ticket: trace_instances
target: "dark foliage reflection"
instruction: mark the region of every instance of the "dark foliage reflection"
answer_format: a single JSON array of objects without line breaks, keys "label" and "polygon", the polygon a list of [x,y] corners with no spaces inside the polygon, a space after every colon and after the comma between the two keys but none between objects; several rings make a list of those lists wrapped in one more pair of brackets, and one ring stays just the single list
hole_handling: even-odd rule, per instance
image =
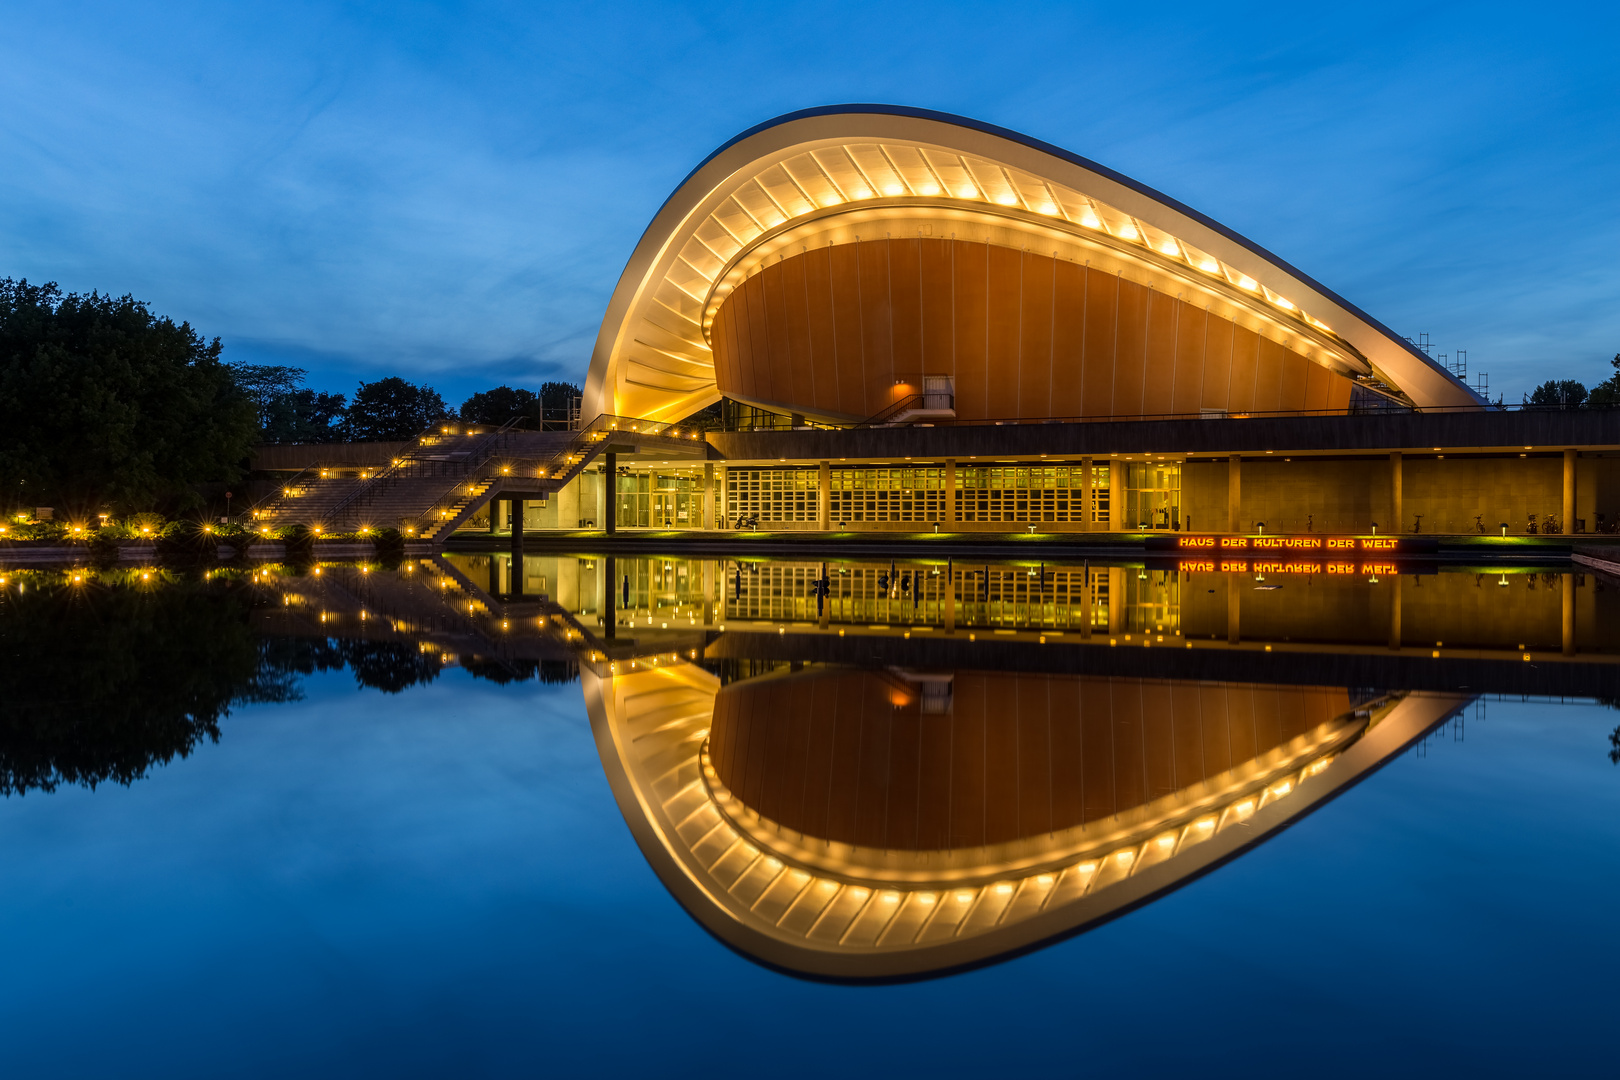
[{"label": "dark foliage reflection", "polygon": [[[273,599],[239,575],[117,570],[10,574],[0,600],[0,795],[53,790],[64,783],[94,787],[109,782],[127,785],[146,776],[152,768],[189,755],[199,744],[220,740],[220,723],[234,706],[300,701],[305,676],[348,670],[359,687],[394,694],[436,682],[448,663],[436,648],[425,651],[414,641],[259,635],[253,613],[273,605]],[[577,679],[577,666],[564,662],[468,657],[458,661],[472,676],[503,685],[528,681],[559,684]]]}]

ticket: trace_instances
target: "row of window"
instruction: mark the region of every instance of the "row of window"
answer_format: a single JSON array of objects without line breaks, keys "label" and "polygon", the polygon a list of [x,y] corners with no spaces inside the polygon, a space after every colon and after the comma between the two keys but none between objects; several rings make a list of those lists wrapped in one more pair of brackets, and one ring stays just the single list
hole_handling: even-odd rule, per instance
[{"label": "row of window", "polygon": [[[1092,488],[1090,506],[1085,505],[1084,470],[1081,466],[990,466],[957,469],[957,522],[1108,522],[1110,509],[1109,466],[1102,465],[1091,468]],[[836,525],[872,522],[946,522],[947,470],[938,467],[830,470],[828,519]],[[761,522],[816,521],[820,518],[819,476],[817,470],[732,468],[726,474],[727,511],[732,518],[753,517]]]}]

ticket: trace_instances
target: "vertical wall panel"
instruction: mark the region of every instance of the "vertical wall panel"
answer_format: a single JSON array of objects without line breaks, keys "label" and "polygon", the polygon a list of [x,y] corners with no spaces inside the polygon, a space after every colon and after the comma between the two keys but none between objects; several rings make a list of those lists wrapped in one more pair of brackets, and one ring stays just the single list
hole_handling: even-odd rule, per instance
[{"label": "vertical wall panel", "polygon": [[920,320],[922,343],[922,372],[932,374],[956,374],[953,319],[953,289],[950,242],[938,239],[919,240]]},{"label": "vertical wall panel", "polygon": [[856,245],[836,244],[830,247],[830,274],[836,349],[836,366],[841,412],[862,418],[872,414],[865,407],[865,377],[863,367],[863,341]]},{"label": "vertical wall panel", "polygon": [[1258,366],[1259,336],[1252,330],[1239,326],[1235,330],[1232,349],[1230,409],[1237,412],[1247,412],[1256,408],[1255,388]]},{"label": "vertical wall panel", "polygon": [[950,832],[950,847],[975,846],[984,843],[986,707],[983,683],[976,680],[958,688],[953,696],[953,725],[955,737],[951,767],[952,798]]},{"label": "vertical wall panel", "polygon": [[1304,409],[1313,410],[1321,410],[1327,408],[1328,388],[1332,373],[1317,363],[1309,362],[1306,371],[1307,376]]},{"label": "vertical wall panel", "polygon": [[1126,417],[1139,416],[1143,410],[1143,388],[1146,371],[1148,288],[1122,279],[1118,286],[1118,321],[1112,415]]},{"label": "vertical wall panel", "polygon": [[1085,269],[1074,262],[1060,261],[1055,268],[1054,306],[1055,310],[1053,350],[1051,416],[1079,416],[1084,412],[1082,398],[1085,337]]},{"label": "vertical wall panel", "polygon": [[1260,337],[1258,341],[1258,357],[1254,409],[1259,412],[1276,411],[1280,406],[1283,369],[1283,361],[1287,351],[1269,338]]},{"label": "vertical wall panel", "polygon": [[783,312],[781,323],[785,344],[786,361],[790,368],[791,401],[814,402],[817,398],[810,342],[806,282],[806,259],[794,258],[783,263],[777,275],[780,280]]},{"label": "vertical wall panel", "polygon": [[1117,316],[1119,279],[1114,275],[1089,268],[1085,269],[1085,358],[1082,390],[1083,416],[1105,416],[1112,414],[1117,348]]},{"label": "vertical wall panel", "polygon": [[988,353],[991,376],[987,393],[987,415],[996,418],[1018,417],[1017,380],[1016,368],[1021,330],[1020,324],[1023,260],[1022,252],[1002,247],[989,247],[988,252],[989,277],[988,284],[989,305],[988,310],[989,340]]},{"label": "vertical wall panel", "polygon": [[864,388],[862,414],[870,416],[888,406],[894,399],[894,381],[895,377],[892,305],[890,295],[890,251],[894,244],[887,241],[864,241],[856,244],[860,274],[860,285]]},{"label": "vertical wall panel", "polygon": [[1353,382],[1349,379],[1335,374],[1331,377],[1328,393],[1328,403],[1326,408],[1334,410],[1343,410],[1348,408],[1353,390]]},{"label": "vertical wall panel", "polygon": [[1206,354],[1199,408],[1226,410],[1230,408],[1232,373],[1233,345],[1235,326],[1227,321],[1206,313],[1207,322],[1206,339]]},{"label": "vertical wall panel", "polygon": [[842,412],[840,389],[836,365],[835,326],[833,317],[830,248],[824,247],[807,252],[799,258],[805,264],[805,291],[809,338],[813,369],[812,376],[816,395],[812,407],[835,412]]},{"label": "vertical wall panel", "polygon": [[1176,358],[1177,321],[1179,301],[1173,296],[1157,290],[1149,290],[1147,318],[1147,346],[1145,351],[1143,392],[1141,413],[1148,415],[1162,415],[1172,411],[1174,370]]},{"label": "vertical wall panel", "polygon": [[1314,366],[1306,358],[1279,346],[1282,358],[1278,408],[1288,410],[1303,409],[1306,399],[1307,375],[1306,366]]},{"label": "vertical wall panel", "polygon": [[1014,372],[1017,388],[1016,417],[1052,415],[1052,365],[1056,258],[1025,254],[1022,269],[1023,281],[1018,359]]},{"label": "vertical wall panel", "polygon": [[1201,385],[1206,360],[1207,314],[1203,309],[1182,301],[1177,301],[1178,320],[1172,396],[1170,411],[1179,414],[1196,413],[1200,407]]},{"label": "vertical wall panel", "polygon": [[893,351],[892,370],[897,377],[907,378],[926,372],[933,373],[935,369],[925,368],[923,360],[919,268],[921,240],[914,238],[891,240],[887,246],[889,254],[888,263],[890,316]]},{"label": "vertical wall panel", "polygon": [[956,392],[959,400],[958,411],[962,415],[970,402],[979,411],[965,415],[987,416],[989,374],[988,339],[988,246],[952,240],[950,246],[953,252],[955,291],[955,346],[957,361]]}]

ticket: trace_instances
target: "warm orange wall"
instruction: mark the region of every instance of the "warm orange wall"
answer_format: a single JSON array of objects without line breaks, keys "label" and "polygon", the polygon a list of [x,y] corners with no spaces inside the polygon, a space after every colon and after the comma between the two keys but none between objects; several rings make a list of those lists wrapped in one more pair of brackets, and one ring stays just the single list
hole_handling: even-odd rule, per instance
[{"label": "warm orange wall", "polygon": [[1342,409],[1349,403],[1351,383],[1279,344],[1164,293],[1072,262],[991,245],[946,239],[906,238],[824,246],[763,268],[722,303],[710,332],[720,392],[797,411],[859,417],[873,416],[896,398],[895,378],[931,374],[954,375],[957,416],[970,419],[1195,413],[1201,408],[1243,411]]},{"label": "warm orange wall", "polygon": [[1243,764],[1349,710],[1348,693],[1336,689],[1201,684],[1060,675],[958,672],[950,715],[922,715],[914,687],[876,673],[835,671],[729,684],[716,696],[709,748],[719,778],[747,805],[780,824],[814,837],[873,847],[912,850],[970,847],[1038,835],[1127,812]]}]

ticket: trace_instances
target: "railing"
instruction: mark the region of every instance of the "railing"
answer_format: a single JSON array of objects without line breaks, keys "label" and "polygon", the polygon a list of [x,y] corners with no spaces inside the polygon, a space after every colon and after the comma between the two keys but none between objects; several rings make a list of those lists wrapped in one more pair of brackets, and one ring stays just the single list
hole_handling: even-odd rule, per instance
[{"label": "railing", "polygon": [[[859,428],[881,426],[904,412],[914,409],[929,411],[954,411],[954,394],[942,392],[925,392],[912,394],[902,397],[871,417],[853,426]],[[952,417],[930,418],[931,422],[955,419]]]},{"label": "railing", "polygon": [[288,490],[303,479],[305,475],[320,468],[319,464],[311,464],[298,472],[291,478],[285,481],[273,492],[247,508],[250,520],[255,520],[262,509],[287,496]]},{"label": "railing", "polygon": [[[670,421],[652,421],[641,418],[602,414],[581,430],[537,469],[535,478],[554,491],[564,485],[610,443],[615,434],[628,437],[649,436],[680,439],[701,445],[701,432],[693,427]],[[436,535],[441,526],[457,522],[465,514],[466,504],[456,491],[464,485],[474,487],[481,482],[496,479],[495,468],[500,467],[504,476],[512,463],[499,464],[491,453],[487,455],[468,473],[459,477],[435,497],[429,507],[428,513],[450,507],[460,508],[424,526],[424,532],[432,531]]]},{"label": "railing", "polygon": [[[428,440],[443,435],[442,428],[436,432],[431,429],[418,436],[417,443],[397,460],[328,510],[327,515],[333,518],[361,498],[375,494],[407,476],[407,470],[418,469],[429,461],[424,451],[429,450]],[[452,464],[462,469],[463,477],[469,471],[475,472],[492,455],[497,445],[524,418],[521,414],[514,416],[498,428],[488,433],[465,450],[457,452],[459,459]],[[445,462],[433,461],[433,475],[441,475],[451,470]],[[412,475],[421,476],[421,471]]]},{"label": "railing", "polygon": [[[1404,415],[1500,414],[1513,413],[1582,413],[1611,414],[1620,412],[1620,405],[1588,405],[1574,406],[1519,404],[1300,410],[1207,410],[1139,414],[984,418],[940,417],[927,418],[924,422],[938,426],[1007,426],[1057,424],[1122,423],[1200,420],[1377,417]],[[871,419],[843,424],[810,421],[791,427],[785,424],[750,424],[710,428],[717,431],[756,431],[812,429],[833,430],[853,430],[881,424],[885,415],[894,415],[892,411],[923,398],[938,396],[917,394],[902,400]]]}]

